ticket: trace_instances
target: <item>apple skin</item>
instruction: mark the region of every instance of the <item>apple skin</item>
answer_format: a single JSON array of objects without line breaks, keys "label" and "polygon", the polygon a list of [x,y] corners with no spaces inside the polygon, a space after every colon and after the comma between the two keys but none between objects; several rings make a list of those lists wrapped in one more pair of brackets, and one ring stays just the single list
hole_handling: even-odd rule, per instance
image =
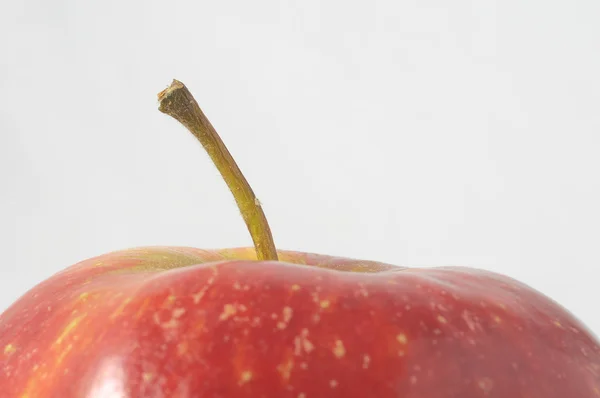
[{"label": "apple skin", "polygon": [[600,351],[598,339],[566,310],[540,293],[510,278],[485,271],[459,267],[408,269],[380,263],[293,252],[279,251],[280,262],[253,262],[254,248],[212,250],[172,247],[153,247],[116,252],[89,259],[64,270],[30,290],[0,316],[0,396],[4,398],[197,397],[231,398],[235,397],[456,398],[600,398]]}]

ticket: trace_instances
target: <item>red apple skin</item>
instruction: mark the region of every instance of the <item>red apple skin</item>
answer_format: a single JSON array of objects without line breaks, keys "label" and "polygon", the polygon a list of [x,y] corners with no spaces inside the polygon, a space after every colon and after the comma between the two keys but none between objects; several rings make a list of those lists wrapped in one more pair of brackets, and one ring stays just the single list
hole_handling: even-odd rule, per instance
[{"label": "red apple skin", "polygon": [[600,398],[600,350],[597,338],[567,311],[542,294],[510,278],[484,271],[466,268],[406,269],[386,264],[293,252],[279,252],[281,262],[253,262],[253,249],[207,250],[157,247],[116,252],[87,260],[58,273],[29,291],[0,316],[0,397],[5,398],[195,397],[228,398],[238,397],[453,398]]}]

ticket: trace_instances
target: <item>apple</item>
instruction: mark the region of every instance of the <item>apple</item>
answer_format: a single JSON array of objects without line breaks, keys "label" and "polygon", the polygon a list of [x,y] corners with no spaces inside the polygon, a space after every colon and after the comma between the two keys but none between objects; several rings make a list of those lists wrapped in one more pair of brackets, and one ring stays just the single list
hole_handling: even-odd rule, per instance
[{"label": "apple", "polygon": [[405,268],[377,262],[277,250],[261,207],[233,159],[185,86],[177,81],[159,94],[160,110],[180,121],[200,140],[233,193],[254,243],[254,247],[214,250],[179,247],[151,247],[112,252],[74,264],[31,289],[0,316],[0,398],[130,398],[147,397],[185,398],[282,397],[305,398],[331,397],[359,398],[600,398],[600,344],[596,336],[563,307],[541,293],[507,276],[467,267]]}]

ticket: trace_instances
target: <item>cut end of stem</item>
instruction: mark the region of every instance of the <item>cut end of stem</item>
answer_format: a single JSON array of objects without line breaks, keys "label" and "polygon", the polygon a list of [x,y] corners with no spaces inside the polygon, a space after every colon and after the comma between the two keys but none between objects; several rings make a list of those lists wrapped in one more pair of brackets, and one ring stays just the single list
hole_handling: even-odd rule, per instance
[{"label": "cut end of stem", "polygon": [[183,83],[175,79],[174,78],[171,84],[171,85],[162,91],[157,95],[159,103],[162,105],[162,101],[175,90],[184,88],[185,87]]},{"label": "cut end of stem", "polygon": [[258,200],[244,176],[216,131],[201,109],[192,95],[183,83],[174,79],[170,86],[158,94],[159,110],[177,120],[187,128],[200,142],[217,168],[232,193],[253,240],[258,260],[279,260],[268,222]]}]

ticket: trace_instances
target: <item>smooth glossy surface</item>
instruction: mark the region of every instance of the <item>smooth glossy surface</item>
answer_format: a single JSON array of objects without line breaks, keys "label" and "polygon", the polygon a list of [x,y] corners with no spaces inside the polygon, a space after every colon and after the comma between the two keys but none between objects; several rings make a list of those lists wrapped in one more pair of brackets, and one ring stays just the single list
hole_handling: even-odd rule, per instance
[{"label": "smooth glossy surface", "polygon": [[280,251],[281,262],[252,262],[252,248],[211,251],[183,248],[147,248],[113,253],[82,262],[38,285],[0,316],[0,396],[4,398],[136,397],[245,397],[476,398],[585,398],[600,397],[600,349],[596,338],[563,308],[527,286],[502,276],[467,268],[403,269],[384,264]]}]

